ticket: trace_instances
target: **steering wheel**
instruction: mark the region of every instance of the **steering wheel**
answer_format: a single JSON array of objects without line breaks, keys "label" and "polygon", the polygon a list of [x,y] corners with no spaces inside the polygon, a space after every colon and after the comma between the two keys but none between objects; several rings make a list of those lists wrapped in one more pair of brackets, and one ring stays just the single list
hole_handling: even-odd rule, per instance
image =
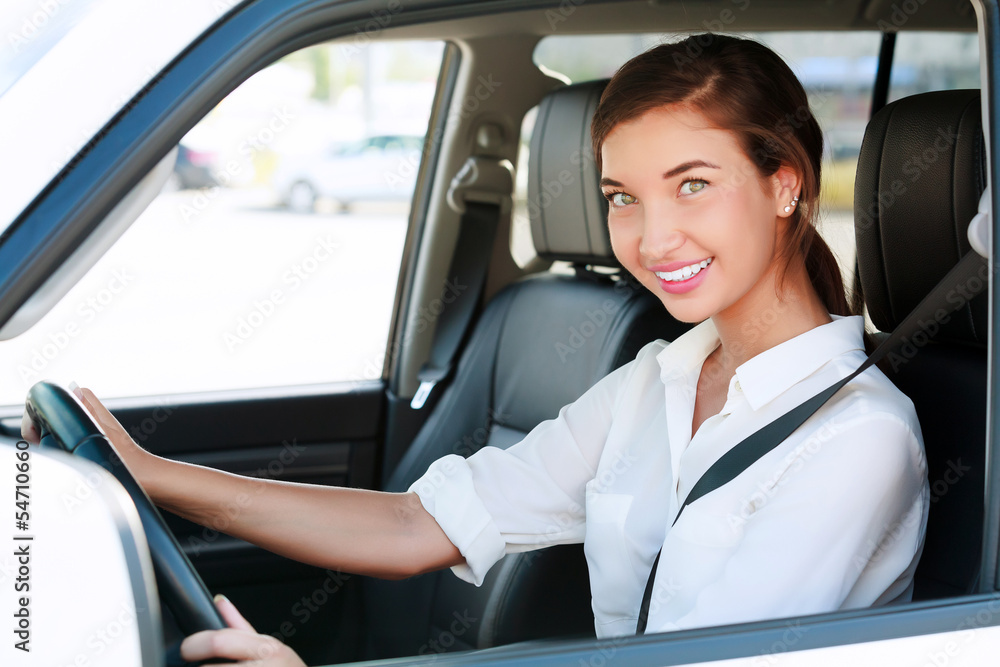
[{"label": "steering wheel", "polygon": [[172,611],[184,636],[203,630],[219,630],[227,627],[203,582],[146,493],[139,485],[98,426],[76,396],[58,384],[44,381],[36,383],[30,390],[26,402],[26,410],[39,432],[42,446],[55,446],[96,463],[112,474],[128,493],[136,506],[149,547],[161,599]]}]

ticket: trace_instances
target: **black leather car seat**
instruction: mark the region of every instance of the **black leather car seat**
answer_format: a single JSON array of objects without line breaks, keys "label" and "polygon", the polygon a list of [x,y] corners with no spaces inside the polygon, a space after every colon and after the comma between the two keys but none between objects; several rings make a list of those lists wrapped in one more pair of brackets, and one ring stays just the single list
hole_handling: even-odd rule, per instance
[{"label": "black leather car seat", "polygon": [[[530,150],[528,205],[533,238],[538,253],[548,259],[573,261],[576,275],[545,273],[523,278],[500,292],[485,308],[458,363],[455,377],[389,479],[385,491],[404,491],[438,458],[451,453],[470,455],[485,445],[509,447],[542,421],[555,417],[562,406],[573,401],[604,376],[632,358],[645,343],[658,338],[672,340],[689,327],[671,318],[657,298],[623,272],[609,274],[592,271],[588,266],[620,267],[611,250],[606,223],[607,209],[590,149],[589,128],[593,111],[606,81],[565,87],[548,95],[540,104]],[[487,647],[540,637],[594,634],[586,565],[581,545],[565,545],[506,557],[492,569],[481,588],[473,587],[446,570],[398,582],[367,580],[365,597],[369,658],[419,654]]]},{"label": "black leather car seat", "polygon": [[[870,318],[880,331],[891,331],[970,248],[966,231],[987,181],[979,90],[955,90],[916,95],[889,104],[873,117],[866,131],[859,160],[855,192],[855,222],[860,276]],[[948,317],[931,343],[917,334],[882,369],[914,401],[925,442],[932,494],[924,551],[915,576],[914,600],[960,595],[972,591],[978,573],[982,535],[985,475],[988,308],[984,293]],[[932,320],[922,329],[929,334],[940,325]]]}]

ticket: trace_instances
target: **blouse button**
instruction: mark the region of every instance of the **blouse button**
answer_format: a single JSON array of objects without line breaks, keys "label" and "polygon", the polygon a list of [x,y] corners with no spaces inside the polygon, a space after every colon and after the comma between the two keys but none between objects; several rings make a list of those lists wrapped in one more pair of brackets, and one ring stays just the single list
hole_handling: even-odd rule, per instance
[{"label": "blouse button", "polygon": [[734,382],[734,387],[737,392],[741,392],[742,390],[741,385],[738,379]]}]

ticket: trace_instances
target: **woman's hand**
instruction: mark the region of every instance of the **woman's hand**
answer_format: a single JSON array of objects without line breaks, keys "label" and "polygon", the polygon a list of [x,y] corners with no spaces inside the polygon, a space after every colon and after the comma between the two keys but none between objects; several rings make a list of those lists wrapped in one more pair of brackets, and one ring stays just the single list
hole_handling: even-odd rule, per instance
[{"label": "woman's hand", "polygon": [[139,476],[140,470],[149,465],[152,459],[156,457],[140,447],[132,438],[127,431],[102,403],[90,389],[77,387],[74,383],[71,388],[108,438],[118,454],[125,462],[128,467],[142,484],[143,480]]},{"label": "woman's hand", "polygon": [[181,657],[192,662],[215,658],[223,658],[238,661],[228,664],[261,667],[306,667],[304,663],[291,648],[272,636],[258,634],[250,624],[227,598],[220,595],[215,598],[216,605],[230,629],[220,630],[206,630],[187,637],[181,644]]},{"label": "woman's hand", "polygon": [[[143,473],[155,461],[156,457],[140,447],[131,437],[121,424],[89,389],[82,389],[73,384],[69,386],[110,441],[118,455],[124,460],[128,468],[143,486]],[[21,425],[22,437],[29,442],[37,444],[41,438],[34,424],[25,412]]]}]

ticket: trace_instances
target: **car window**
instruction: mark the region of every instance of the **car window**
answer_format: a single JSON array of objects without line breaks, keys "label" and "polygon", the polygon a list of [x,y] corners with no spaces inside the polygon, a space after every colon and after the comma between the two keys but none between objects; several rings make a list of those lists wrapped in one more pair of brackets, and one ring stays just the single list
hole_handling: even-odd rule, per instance
[{"label": "car window", "polygon": [[[342,45],[335,42],[298,51],[256,74],[208,113],[181,141],[177,163],[168,186],[83,280],[30,331],[0,345],[0,358],[13,379],[0,387],[0,404],[19,404],[33,382],[45,378],[88,385],[109,397],[282,386],[380,377],[412,196],[443,51],[442,41],[395,42]],[[336,145],[363,149],[330,151]]]},{"label": "car window", "polygon": [[890,80],[889,101],[910,95],[937,90],[980,88],[979,53],[979,40],[976,34],[931,32],[927,33],[901,33],[897,35],[893,68]]}]

